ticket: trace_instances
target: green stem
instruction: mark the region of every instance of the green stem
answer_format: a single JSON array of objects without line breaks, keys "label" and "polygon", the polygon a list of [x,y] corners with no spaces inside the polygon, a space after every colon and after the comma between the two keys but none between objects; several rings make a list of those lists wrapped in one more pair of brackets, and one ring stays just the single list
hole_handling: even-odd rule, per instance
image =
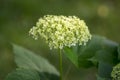
[{"label": "green stem", "polygon": [[62,80],[62,57],[61,48],[59,51],[59,64],[60,76],[60,80]]}]

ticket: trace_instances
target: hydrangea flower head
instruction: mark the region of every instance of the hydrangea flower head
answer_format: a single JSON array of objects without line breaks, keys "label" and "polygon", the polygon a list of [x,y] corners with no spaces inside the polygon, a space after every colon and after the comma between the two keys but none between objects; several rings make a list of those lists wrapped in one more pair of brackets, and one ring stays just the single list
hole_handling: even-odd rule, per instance
[{"label": "hydrangea flower head", "polygon": [[88,40],[91,39],[91,35],[88,29],[88,28],[83,20],[81,20],[77,17],[73,16],[65,16],[59,15],[61,16],[51,15],[47,15],[42,18],[40,18],[34,27],[30,29],[29,33],[34,37],[32,38],[38,39],[40,36],[46,40],[46,44],[47,42],[51,50],[52,48],[57,49],[62,49],[66,46],[69,47],[74,46],[78,43],[80,45],[84,44],[85,45]]},{"label": "hydrangea flower head", "polygon": [[119,64],[114,67],[113,68],[111,75],[111,76],[113,79],[111,80],[120,80],[120,64]]}]

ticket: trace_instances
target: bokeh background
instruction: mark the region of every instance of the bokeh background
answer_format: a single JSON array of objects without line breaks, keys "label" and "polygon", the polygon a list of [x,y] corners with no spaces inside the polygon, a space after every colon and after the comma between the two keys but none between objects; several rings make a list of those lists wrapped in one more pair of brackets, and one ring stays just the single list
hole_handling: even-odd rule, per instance
[{"label": "bokeh background", "polygon": [[[10,72],[15,69],[16,66],[14,62],[14,57],[10,43],[15,43],[35,52],[35,53],[44,57],[48,59],[52,65],[53,64],[58,70],[58,56],[57,52],[53,50],[51,51],[50,52],[49,48],[42,39],[37,40],[37,41],[31,38],[28,33],[30,28],[35,25],[36,21],[41,17],[48,14],[57,15],[63,15],[67,16],[72,15],[78,16],[81,19],[85,20],[85,21],[89,28],[91,33],[99,35],[104,36],[114,41],[119,43],[120,41],[120,32],[119,34],[120,28],[120,0],[0,0],[0,80],[4,80],[6,75]],[[96,75],[97,69],[95,68],[83,69],[85,68],[77,69],[63,54],[63,62],[64,80],[94,80],[96,79]]]}]

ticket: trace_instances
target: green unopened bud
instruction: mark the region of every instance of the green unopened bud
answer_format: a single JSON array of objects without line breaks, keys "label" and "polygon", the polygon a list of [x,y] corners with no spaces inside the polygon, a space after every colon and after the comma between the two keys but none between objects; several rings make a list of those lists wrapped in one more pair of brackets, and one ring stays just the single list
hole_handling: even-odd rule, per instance
[{"label": "green unopened bud", "polygon": [[40,36],[46,40],[46,44],[47,42],[51,50],[52,48],[57,49],[61,49],[66,46],[71,47],[71,46],[75,46],[78,42],[79,45],[85,45],[88,40],[91,39],[91,34],[89,32],[88,28],[83,20],[81,20],[77,17],[73,16],[67,16],[69,17],[64,16],[60,15],[62,16],[49,15],[47,15],[42,18],[40,18],[34,27],[30,29],[29,33],[34,37],[32,38],[38,39],[39,37]]}]

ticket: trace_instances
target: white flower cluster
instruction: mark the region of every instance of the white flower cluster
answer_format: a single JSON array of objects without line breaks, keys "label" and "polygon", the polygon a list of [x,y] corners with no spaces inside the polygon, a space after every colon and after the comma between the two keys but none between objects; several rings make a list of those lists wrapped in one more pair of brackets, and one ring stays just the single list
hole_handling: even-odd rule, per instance
[{"label": "white flower cluster", "polygon": [[88,40],[91,39],[91,34],[89,32],[88,28],[83,20],[81,20],[78,18],[74,16],[67,16],[69,17],[64,16],[60,15],[62,16],[49,15],[48,15],[44,16],[45,17],[39,19],[39,20],[34,27],[30,29],[29,33],[34,37],[32,38],[38,39],[39,36],[43,37],[46,41],[48,44],[51,50],[52,48],[57,49],[61,49],[66,46],[71,47],[71,46],[75,46],[78,43],[80,45],[84,44],[85,45]]},{"label": "white flower cluster", "polygon": [[112,80],[120,80],[120,64],[117,64],[117,65],[113,67],[113,69],[111,73]]}]

